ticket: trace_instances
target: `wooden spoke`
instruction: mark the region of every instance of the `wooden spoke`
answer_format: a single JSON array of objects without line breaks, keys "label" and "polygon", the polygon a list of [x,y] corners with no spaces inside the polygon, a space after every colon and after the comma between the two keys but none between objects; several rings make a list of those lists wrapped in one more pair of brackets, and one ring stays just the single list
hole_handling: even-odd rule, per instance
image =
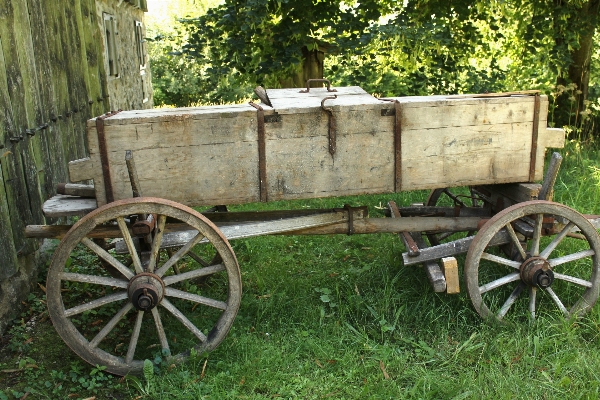
[{"label": "wooden spoke", "polygon": [[544,214],[537,214],[535,218],[534,228],[533,233],[533,238],[532,238],[530,251],[532,256],[539,256],[539,247],[540,243],[542,226],[543,218]]},{"label": "wooden spoke", "polygon": [[215,300],[191,293],[186,292],[171,288],[167,287],[165,290],[165,295],[169,297],[174,297],[183,299],[191,301],[196,303],[205,305],[222,310],[226,310],[227,306],[226,302]]},{"label": "wooden spoke", "polygon": [[131,279],[135,274],[128,268],[120,262],[104,249],[90,239],[85,237],[80,241],[96,254],[124,275],[127,279]]},{"label": "wooden spoke", "polygon": [[202,342],[206,342],[207,338],[192,322],[171,303],[168,300],[164,299],[160,304],[167,309],[172,314],[189,330]]},{"label": "wooden spoke", "polygon": [[480,294],[482,294],[499,287],[512,282],[520,280],[520,274],[516,272],[495,280],[484,285],[479,287]]},{"label": "wooden spoke", "polygon": [[592,288],[592,283],[583,279],[578,278],[554,272],[554,278],[569,282],[583,287]]},{"label": "wooden spoke", "polygon": [[187,243],[181,248],[160,268],[155,272],[160,278],[165,274],[167,270],[177,263],[180,259],[188,253],[191,249],[194,246],[204,239],[206,237],[202,233],[198,233]]},{"label": "wooden spoke", "polygon": [[86,311],[94,309],[107,304],[127,299],[127,292],[118,292],[89,302],[78,306],[67,309],[64,313],[64,317],[71,317]]},{"label": "wooden spoke", "polygon": [[483,253],[481,257],[483,259],[485,259],[496,263],[499,264],[505,265],[518,270],[520,268],[521,264],[522,263],[506,259],[502,257],[494,255],[487,253]]},{"label": "wooden spoke", "polygon": [[125,315],[133,308],[132,304],[128,302],[128,303],[123,306],[119,311],[105,326],[94,338],[90,343],[90,346],[93,348],[97,347],[100,342],[105,338]]},{"label": "wooden spoke", "polygon": [[464,207],[466,207],[466,205],[462,200],[447,189],[444,189],[443,192],[445,194],[453,200],[455,204]]},{"label": "wooden spoke", "polygon": [[133,261],[135,272],[139,274],[140,273],[144,272],[142,266],[139,256],[132,238],[126,223],[124,220],[124,217],[120,216],[122,217],[117,217],[117,222],[123,237],[123,239],[126,244]]},{"label": "wooden spoke", "polygon": [[522,291],[525,287],[525,284],[521,282],[513,291],[502,306],[496,315],[499,320],[502,320],[503,318],[517,299]]},{"label": "wooden spoke", "polygon": [[[156,307],[151,310],[157,332],[161,346],[163,351],[170,355],[170,350],[168,342],[164,328],[157,308]],[[163,298],[163,303],[165,300]]]},{"label": "wooden spoke", "polygon": [[201,268],[191,271],[183,273],[176,275],[168,276],[163,279],[165,286],[168,286],[178,282],[186,280],[190,280],[204,276],[207,276],[225,270],[225,266],[222,264],[217,264],[209,267]]},{"label": "wooden spoke", "polygon": [[580,251],[579,252],[564,256],[553,259],[548,260],[548,262],[552,268],[570,262],[589,257],[595,255],[594,250],[590,249],[586,250]]},{"label": "wooden spoke", "polygon": [[569,312],[559,298],[552,288],[549,287],[545,289],[557,306],[561,311],[565,317],[568,317],[570,313]]},{"label": "wooden spoke", "polygon": [[522,258],[522,260],[526,260],[528,258],[525,251],[514,230],[513,226],[510,223],[505,226],[505,228],[509,234],[512,241],[514,245],[517,249]]},{"label": "wooden spoke", "polygon": [[530,291],[529,304],[528,311],[529,309],[530,319],[535,320],[536,307],[536,303],[537,287],[530,287],[529,290]]},{"label": "wooden spoke", "polygon": [[128,281],[109,277],[104,277],[100,276],[83,274],[62,272],[59,276],[61,280],[77,282],[88,283],[113,287],[123,288],[127,288]]},{"label": "wooden spoke", "polygon": [[138,311],[135,324],[133,330],[131,338],[129,343],[128,350],[127,354],[125,359],[127,364],[131,364],[133,360],[138,341],[141,329],[142,322],[144,314],[144,311]]},{"label": "wooden spoke", "polygon": [[559,234],[555,236],[549,245],[540,253],[540,257],[548,258],[552,252],[569,233],[570,233],[574,226],[573,222],[569,222],[562,230]]},{"label": "wooden spoke", "polygon": [[159,215],[158,218],[157,226],[155,230],[155,234],[152,243],[150,260],[149,264],[147,268],[149,273],[154,271],[159,254],[160,248],[160,244],[161,244],[167,217],[166,215]]},{"label": "wooden spoke", "polygon": [[204,267],[206,267],[210,266],[210,263],[206,261],[192,251],[191,250],[188,254],[188,256],[189,256],[196,261],[196,262]]}]

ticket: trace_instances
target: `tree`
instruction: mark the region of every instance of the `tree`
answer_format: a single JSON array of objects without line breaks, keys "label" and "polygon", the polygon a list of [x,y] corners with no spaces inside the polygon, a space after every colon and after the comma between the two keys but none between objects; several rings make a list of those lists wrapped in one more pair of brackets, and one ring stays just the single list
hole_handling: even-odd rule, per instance
[{"label": "tree", "polygon": [[183,19],[188,35],[188,43],[181,49],[184,54],[207,66],[206,77],[217,84],[221,77],[228,75],[243,76],[250,83],[258,83],[276,85],[279,78],[292,76],[301,64],[302,48],[306,47],[310,50],[317,47],[321,42],[329,42],[333,44],[343,39],[356,39],[369,26],[390,10],[387,1],[367,0],[352,6],[341,0],[327,0],[323,1],[311,0],[246,0],[227,0],[220,6],[210,10],[203,17]]},{"label": "tree", "polygon": [[[538,88],[550,93],[557,87],[555,120],[558,126],[573,121],[584,109],[589,91],[589,75],[594,33],[597,25],[600,0],[511,0],[501,1],[435,0],[375,1],[347,2],[340,0],[226,0],[224,4],[207,12],[203,17],[183,19],[189,42],[182,47],[182,53],[205,67],[203,78],[217,85],[227,76],[235,76],[238,83],[250,85],[261,84],[276,88],[279,78],[293,75],[300,64],[303,46],[310,48],[318,43],[329,43],[335,54],[330,58],[328,75],[343,84],[359,84],[372,92],[388,95],[474,92]],[[561,88],[576,88],[569,93]]]}]

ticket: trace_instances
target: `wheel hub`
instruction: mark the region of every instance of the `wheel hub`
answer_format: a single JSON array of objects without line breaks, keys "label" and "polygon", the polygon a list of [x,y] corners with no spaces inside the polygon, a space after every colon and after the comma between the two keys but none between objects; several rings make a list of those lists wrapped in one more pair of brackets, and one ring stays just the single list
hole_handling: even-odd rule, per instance
[{"label": "wheel hub", "polygon": [[536,287],[547,288],[551,286],[554,280],[554,275],[547,260],[541,257],[532,257],[524,261],[520,268],[520,274],[521,280],[529,286]]},{"label": "wheel hub", "polygon": [[162,301],[165,289],[163,281],[155,274],[145,272],[137,275],[132,278],[128,286],[128,295],[130,300],[136,309],[143,311],[148,311],[157,306]]}]

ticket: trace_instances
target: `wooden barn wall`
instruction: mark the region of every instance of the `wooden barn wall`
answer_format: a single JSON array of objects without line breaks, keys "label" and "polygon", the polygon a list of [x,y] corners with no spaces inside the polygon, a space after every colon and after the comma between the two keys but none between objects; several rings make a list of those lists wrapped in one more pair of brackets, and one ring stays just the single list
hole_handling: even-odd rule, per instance
[{"label": "wooden barn wall", "polygon": [[[85,127],[88,119],[108,111],[114,106],[122,108],[151,108],[151,100],[143,103],[139,66],[128,67],[132,76],[123,75],[110,89],[105,71],[104,46],[102,23],[97,14],[104,8],[110,8],[128,24],[135,19],[143,19],[143,11],[125,2],[117,7],[118,1],[74,0],[0,0],[0,332],[4,328],[7,317],[2,308],[27,292],[34,283],[40,243],[24,237],[25,225],[47,223],[41,211],[42,203],[54,194],[58,183],[67,181],[67,162],[86,156]],[[127,98],[122,100],[119,85],[131,87]],[[128,46],[120,54],[134,53]],[[127,37],[124,25],[121,30]]]}]

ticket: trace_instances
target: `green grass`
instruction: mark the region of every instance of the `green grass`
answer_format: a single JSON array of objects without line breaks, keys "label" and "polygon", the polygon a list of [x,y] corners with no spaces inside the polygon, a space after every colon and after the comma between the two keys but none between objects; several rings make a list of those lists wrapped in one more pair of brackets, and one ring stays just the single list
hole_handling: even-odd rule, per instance
[{"label": "green grass", "polygon": [[[394,234],[344,236],[278,236],[247,239],[231,242],[242,270],[243,293],[240,311],[226,340],[211,354],[194,354],[186,364],[170,365],[164,360],[141,377],[121,379],[81,362],[58,337],[47,318],[42,292],[30,296],[25,312],[5,336],[0,354],[0,398],[21,398],[29,391],[30,398],[165,399],[349,399],[446,398],[450,399],[577,398],[598,398],[600,394],[600,307],[596,306],[586,317],[568,322],[554,315],[542,315],[534,322],[502,325],[485,322],[475,312],[463,286],[459,295],[434,294],[421,267],[404,267],[401,261],[402,244]],[[555,200],[588,214],[600,214],[600,158],[596,147],[582,147],[573,141],[561,153],[566,156],[556,185]],[[235,209],[271,209],[368,205],[372,216],[383,215],[380,207],[392,198],[401,206],[426,199],[427,193],[421,192],[242,206]]]}]

